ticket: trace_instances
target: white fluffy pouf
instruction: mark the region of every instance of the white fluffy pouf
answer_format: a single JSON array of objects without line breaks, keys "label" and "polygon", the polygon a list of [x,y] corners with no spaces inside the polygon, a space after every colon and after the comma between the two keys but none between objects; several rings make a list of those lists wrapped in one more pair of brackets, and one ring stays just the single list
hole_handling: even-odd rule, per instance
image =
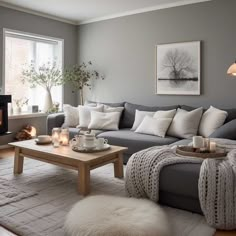
[{"label": "white fluffy pouf", "polygon": [[92,196],[84,199],[75,204],[67,216],[65,224],[65,230],[67,235],[72,236],[165,236],[170,235],[168,221],[166,216],[162,209],[157,204],[145,199],[140,199],[119,197],[98,195],[100,196]]}]

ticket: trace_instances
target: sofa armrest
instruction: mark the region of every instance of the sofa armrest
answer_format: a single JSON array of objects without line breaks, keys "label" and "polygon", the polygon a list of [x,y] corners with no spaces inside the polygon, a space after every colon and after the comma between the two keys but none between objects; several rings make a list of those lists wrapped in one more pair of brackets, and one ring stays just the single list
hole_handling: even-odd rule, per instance
[{"label": "sofa armrest", "polygon": [[48,115],[47,120],[47,134],[50,135],[51,135],[52,129],[55,127],[61,127],[63,125],[64,121],[65,118],[64,113],[56,113]]},{"label": "sofa armrest", "polygon": [[227,123],[222,126],[212,133],[209,137],[212,138],[222,138],[227,139],[236,140],[236,119],[234,119]]}]

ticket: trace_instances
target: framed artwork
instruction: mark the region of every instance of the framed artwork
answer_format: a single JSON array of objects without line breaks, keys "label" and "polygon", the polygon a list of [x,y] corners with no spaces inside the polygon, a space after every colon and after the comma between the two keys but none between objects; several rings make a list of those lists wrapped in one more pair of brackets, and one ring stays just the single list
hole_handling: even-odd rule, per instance
[{"label": "framed artwork", "polygon": [[156,94],[183,95],[200,95],[200,41],[190,42],[176,43],[157,45],[156,48]]}]

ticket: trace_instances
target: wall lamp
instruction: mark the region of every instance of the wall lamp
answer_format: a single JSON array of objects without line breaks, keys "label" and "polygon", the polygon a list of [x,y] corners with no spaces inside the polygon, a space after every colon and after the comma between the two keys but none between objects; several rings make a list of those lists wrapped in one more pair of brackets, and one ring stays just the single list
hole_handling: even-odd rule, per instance
[{"label": "wall lamp", "polygon": [[236,60],[235,63],[232,64],[227,71],[227,74],[231,76],[236,76]]}]

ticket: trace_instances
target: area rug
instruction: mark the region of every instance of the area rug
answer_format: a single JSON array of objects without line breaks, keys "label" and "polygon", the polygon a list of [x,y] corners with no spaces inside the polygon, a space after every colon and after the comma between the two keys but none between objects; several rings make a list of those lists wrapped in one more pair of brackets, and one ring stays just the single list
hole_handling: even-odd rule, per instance
[{"label": "area rug", "polygon": [[[16,233],[22,236],[65,236],[63,226],[66,215],[74,204],[83,198],[77,191],[77,171],[64,169],[59,167],[25,158],[24,171],[23,175],[13,176],[13,158],[0,159],[0,178],[6,180],[17,189],[21,189],[22,192],[27,192],[29,189],[34,194],[25,198],[20,198],[16,201],[8,203],[0,207],[0,224],[6,227]],[[177,236],[195,236],[199,235],[210,236],[214,234],[215,230],[207,225],[203,216],[196,214],[171,208],[163,207],[173,228],[172,231]],[[96,169],[91,172],[91,195],[96,195],[100,194],[121,196],[125,196],[124,180],[113,178],[113,165],[108,165],[103,167]],[[2,193],[0,189],[0,196]]]},{"label": "area rug", "polygon": [[0,179],[0,207],[5,205],[11,203],[27,198],[38,194],[36,192],[32,192],[30,189],[24,190],[19,186],[16,186],[12,184],[8,180],[1,178]]}]

